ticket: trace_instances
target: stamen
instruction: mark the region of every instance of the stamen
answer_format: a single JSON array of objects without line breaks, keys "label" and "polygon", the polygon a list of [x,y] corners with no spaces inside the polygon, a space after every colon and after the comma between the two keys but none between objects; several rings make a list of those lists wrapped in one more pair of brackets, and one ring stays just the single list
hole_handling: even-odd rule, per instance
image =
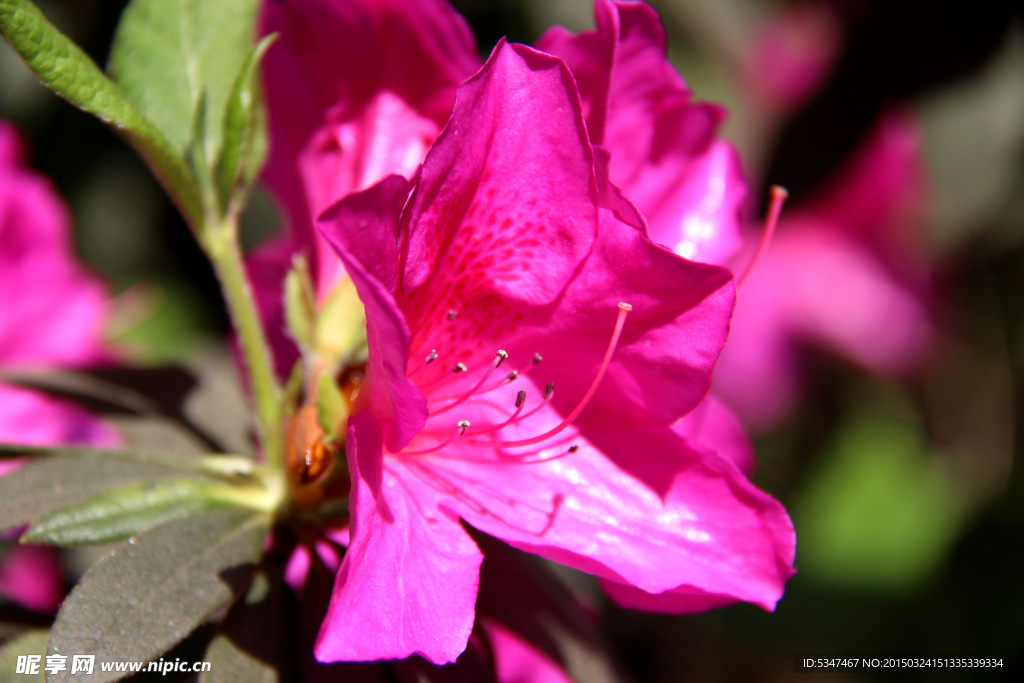
[{"label": "stamen", "polygon": [[505,382],[509,383],[515,380],[518,376],[520,372],[514,370],[508,374],[505,379]]},{"label": "stamen", "polygon": [[[488,369],[474,387],[461,396],[456,398],[453,402],[435,411],[433,411],[427,416],[433,416],[445,412],[458,405],[459,405],[478,393],[481,388],[488,380],[494,371],[501,365],[504,360],[508,358],[508,354],[503,350],[499,350],[496,355],[494,360]],[[466,371],[466,366],[460,362],[453,370],[453,372],[460,373]]]},{"label": "stamen", "polygon": [[458,438],[463,435],[470,426],[469,420],[460,420],[457,424],[456,432],[450,438],[439,444],[430,448],[412,451],[406,450],[401,451],[403,455],[420,455],[432,453],[439,451],[448,446]]},{"label": "stamen", "polygon": [[550,398],[554,391],[554,381],[547,383],[545,390],[543,394],[543,399],[546,400]]},{"label": "stamen", "polygon": [[525,402],[526,394],[525,390],[520,390],[517,395],[517,398],[515,404],[516,408],[520,408],[523,404]]},{"label": "stamen", "polygon": [[458,315],[457,311],[453,310],[449,310],[447,314],[447,321],[451,321],[455,320]]},{"label": "stamen", "polygon": [[541,363],[543,359],[542,355],[539,353],[535,353],[534,358],[533,356],[532,363],[533,365],[537,365]]},{"label": "stamen", "polygon": [[579,448],[578,444],[574,443],[569,447],[568,451],[569,453],[573,453],[577,452]]},{"label": "stamen", "polygon": [[737,288],[742,287],[749,278],[771,242],[784,204],[788,196],[788,191],[780,186],[775,185],[770,188],[770,202],[765,221],[765,227],[758,248],[743,274],[737,279]]},{"label": "stamen", "polygon": [[[564,419],[557,426],[546,432],[531,438],[508,442],[490,442],[489,445],[507,447],[531,445],[542,442],[556,435],[572,424],[577,417],[581,414],[595,394],[606,373],[620,338],[627,315],[632,309],[632,305],[620,301],[618,315],[609,344],[602,362],[592,383],[581,400],[569,415]],[[545,392],[549,397],[548,391],[553,392],[554,385],[550,382]],[[474,443],[489,444],[485,441],[474,441]]]},{"label": "stamen", "polygon": [[467,370],[467,366],[463,363],[459,362],[452,368],[452,372],[456,374],[468,371]]}]

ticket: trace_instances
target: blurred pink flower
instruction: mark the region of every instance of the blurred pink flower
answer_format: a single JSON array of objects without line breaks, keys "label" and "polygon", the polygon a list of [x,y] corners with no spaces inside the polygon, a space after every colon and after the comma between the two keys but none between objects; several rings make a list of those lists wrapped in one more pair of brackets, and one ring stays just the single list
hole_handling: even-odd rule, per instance
[{"label": "blurred pink flower", "polygon": [[[727,271],[678,258],[649,240],[643,220],[606,177],[606,156],[591,146],[574,80],[561,60],[522,46],[499,44],[485,68],[460,88],[452,116],[411,184],[399,175],[344,200],[327,213],[321,228],[337,251],[366,308],[369,361],[347,437],[352,533],[315,651],[321,660],[364,660],[421,654],[434,663],[453,661],[463,650],[471,628],[481,554],[459,520],[518,547],[648,594],[676,591],[706,603],[746,600],[772,610],[792,570],[795,537],[782,506],[752,486],[732,462],[689,444],[670,426],[702,400],[728,327],[734,289]],[[493,374],[507,357],[515,369],[511,381]],[[629,321],[620,300],[633,305]]]},{"label": "blurred pink flower", "polygon": [[[0,120],[0,369],[75,366],[103,359],[102,326],[106,313],[106,292],[102,284],[78,264],[71,249],[68,218],[64,207],[47,180],[22,166],[22,148],[16,132],[10,124]],[[75,443],[102,446],[115,444],[119,438],[111,427],[77,407],[22,387],[0,383],[0,442],[45,445]],[[15,546],[0,562],[0,593],[38,611],[54,611],[63,597],[63,580],[55,551],[47,548]],[[0,476],[18,466],[19,462],[0,462]]]},{"label": "blurred pink flower", "polygon": [[790,112],[800,106],[815,93],[828,76],[839,53],[843,38],[840,23],[835,11],[824,2],[809,2],[786,5],[775,10],[753,30],[746,59],[741,66],[743,87],[747,96],[776,109],[781,113]]},{"label": "blurred pink flower", "polygon": [[924,188],[920,131],[914,119],[891,111],[882,118],[869,140],[818,195],[784,210],[776,237],[739,295],[730,338],[716,371],[715,388],[751,424],[764,428],[777,423],[794,409],[800,390],[802,350],[807,343],[824,346],[875,373],[895,376],[917,367],[926,355],[933,332],[925,295],[927,274],[918,229],[922,217]]}]

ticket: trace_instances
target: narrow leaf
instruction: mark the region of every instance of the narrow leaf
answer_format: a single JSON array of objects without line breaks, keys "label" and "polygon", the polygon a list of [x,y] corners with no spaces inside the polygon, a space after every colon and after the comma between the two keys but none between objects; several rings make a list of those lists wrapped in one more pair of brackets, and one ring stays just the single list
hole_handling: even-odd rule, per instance
[{"label": "narrow leaf", "polygon": [[180,151],[176,151],[159,129],[136,108],[122,90],[109,80],[90,58],[70,40],[55,28],[29,0],[0,0],[0,26],[15,49],[28,66],[45,85],[76,106],[102,120],[122,135],[145,159],[176,203],[188,222],[194,226],[199,224],[200,213],[197,190],[191,173],[185,165]]},{"label": "narrow leaf", "polygon": [[241,204],[264,161],[267,149],[266,117],[260,90],[259,67],[263,57],[276,38],[276,34],[266,37],[252,49],[234,81],[226,106],[223,124],[223,146],[217,164],[217,172],[220,195],[224,204]]},{"label": "narrow leaf", "polygon": [[80,504],[62,509],[42,519],[22,535],[21,542],[41,543],[67,546],[120,540],[166,522],[210,510],[234,505],[230,490],[224,486],[196,480],[175,479],[151,483],[135,484],[99,494]]},{"label": "narrow leaf", "polygon": [[[129,99],[165,133],[175,149],[182,153],[190,146],[195,112],[201,96],[205,97],[205,119],[213,124],[221,122],[232,84],[249,53],[254,31],[256,0],[133,0],[124,11],[111,48],[109,69]],[[219,157],[221,133],[218,125],[210,125],[202,142],[207,160]]]},{"label": "narrow leaf", "polygon": [[178,467],[162,463],[140,461],[111,456],[107,453],[83,452],[75,455],[53,455],[33,460],[0,478],[0,530],[24,524],[37,522],[61,509],[81,503],[105,491],[134,484],[153,483],[168,478],[197,478],[212,481],[223,481],[212,473],[204,473],[186,460]]},{"label": "narrow leaf", "polygon": [[[269,523],[268,517],[237,510],[222,510],[161,525],[125,543],[88,571],[65,601],[50,633],[49,653],[96,653],[96,672],[89,680],[100,683],[124,677],[124,673],[101,671],[101,662],[124,660],[149,661],[164,653],[198,627],[207,617],[244,590],[261,555]],[[67,671],[49,678],[52,682],[72,680]]]},{"label": "narrow leaf", "polygon": [[285,280],[284,299],[285,314],[288,330],[302,349],[307,350],[313,347],[314,341],[313,337],[316,313],[314,288],[305,257],[300,255],[295,257]]}]

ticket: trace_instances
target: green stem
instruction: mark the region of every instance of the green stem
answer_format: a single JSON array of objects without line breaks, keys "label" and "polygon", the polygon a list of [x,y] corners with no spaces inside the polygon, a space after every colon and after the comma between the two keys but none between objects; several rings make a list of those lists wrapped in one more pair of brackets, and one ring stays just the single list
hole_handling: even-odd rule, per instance
[{"label": "green stem", "polygon": [[283,456],[280,406],[280,390],[274,371],[265,334],[243,264],[243,259],[237,236],[237,222],[229,217],[216,224],[206,226],[205,237],[202,241],[206,252],[222,285],[222,289],[244,357],[248,371],[255,405],[259,436],[268,468],[276,471],[282,466]]}]

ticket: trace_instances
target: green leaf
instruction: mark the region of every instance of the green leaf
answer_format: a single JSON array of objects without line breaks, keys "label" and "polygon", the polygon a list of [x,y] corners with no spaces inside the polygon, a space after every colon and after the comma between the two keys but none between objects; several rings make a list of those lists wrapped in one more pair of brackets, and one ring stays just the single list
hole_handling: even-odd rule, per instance
[{"label": "green leaf", "polygon": [[169,465],[162,457],[153,462],[119,457],[119,453],[89,452],[82,449],[63,449],[64,455],[48,455],[31,461],[0,478],[0,529],[6,529],[26,523],[34,523],[62,509],[79,504],[105,491],[134,484],[153,483],[169,478],[196,478],[214,482],[224,481],[214,473],[205,473],[197,468],[195,463],[183,458],[181,466]]},{"label": "green leaf", "polygon": [[211,670],[200,675],[199,683],[275,683],[281,680],[291,680],[289,668],[294,656],[290,631],[295,615],[289,604],[290,592],[278,577],[273,577],[262,571],[256,574],[246,595],[234,604],[211,643],[204,658],[211,663]]},{"label": "green leaf", "polygon": [[[12,639],[0,647],[0,682],[15,681],[28,683],[37,682],[42,683],[45,679],[44,665],[48,633],[45,629],[34,629],[23,633]],[[16,674],[17,658],[21,655],[37,655],[43,657],[40,662],[38,674],[34,675]]]},{"label": "green leaf", "polygon": [[276,39],[275,34],[263,39],[252,49],[234,81],[225,111],[223,126],[223,147],[217,162],[217,172],[220,195],[224,206],[233,205],[236,210],[240,209],[251,186],[264,162],[267,150],[266,116],[259,83],[259,66],[265,53]]},{"label": "green leaf", "polygon": [[348,418],[348,409],[347,404],[332,376],[328,373],[320,374],[317,398],[317,415],[320,426],[328,437],[333,439],[344,438],[344,434],[338,435],[338,427]]},{"label": "green leaf", "polygon": [[[222,510],[161,525],[124,544],[88,571],[65,601],[51,630],[48,652],[97,654],[96,672],[89,680],[99,682],[118,680],[125,673],[101,672],[101,662],[124,660],[149,661],[162,654],[183,639],[212,614],[244,590],[263,550],[270,518],[237,510]],[[64,675],[50,680],[67,680]]]},{"label": "green leaf", "polygon": [[221,129],[215,125],[207,126],[205,140],[192,140],[194,117],[201,98],[205,98],[205,121],[221,122],[232,85],[247,58],[253,41],[256,0],[133,0],[123,13],[111,48],[109,69],[129,99],[161,129],[181,155],[195,142],[203,145],[206,159],[218,159],[221,142]]},{"label": "green leaf", "polygon": [[56,29],[29,0],[0,0],[0,27],[28,66],[44,84],[76,106],[97,117],[115,129],[138,151],[151,167],[190,224],[198,225],[201,214],[197,190],[192,174],[184,163],[181,154],[149,119],[135,107],[123,91],[110,81],[89,57],[70,40]]},{"label": "green leaf", "polygon": [[299,345],[304,351],[313,348],[316,313],[316,301],[314,288],[306,260],[302,255],[298,255],[293,260],[292,266],[285,279],[284,298],[285,314],[288,330]]},{"label": "green leaf", "polygon": [[135,484],[102,493],[80,504],[62,509],[42,519],[24,533],[21,542],[53,544],[65,546],[104,542],[123,539],[163,523],[214,509],[236,505],[229,487],[196,480],[176,479],[156,482]]}]

